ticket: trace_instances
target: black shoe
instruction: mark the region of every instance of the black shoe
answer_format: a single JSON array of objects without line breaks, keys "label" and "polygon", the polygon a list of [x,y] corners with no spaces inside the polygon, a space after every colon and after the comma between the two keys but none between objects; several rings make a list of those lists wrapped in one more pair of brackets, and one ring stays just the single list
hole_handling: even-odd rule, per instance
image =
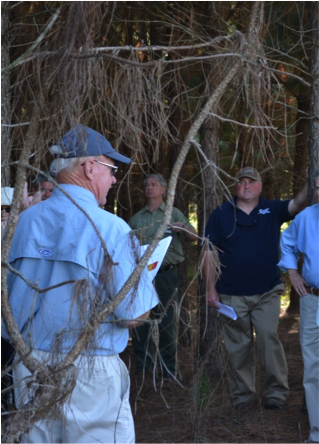
[{"label": "black shoe", "polygon": [[285,408],[285,401],[281,400],[283,399],[275,398],[268,398],[265,403],[265,409],[281,410]]}]

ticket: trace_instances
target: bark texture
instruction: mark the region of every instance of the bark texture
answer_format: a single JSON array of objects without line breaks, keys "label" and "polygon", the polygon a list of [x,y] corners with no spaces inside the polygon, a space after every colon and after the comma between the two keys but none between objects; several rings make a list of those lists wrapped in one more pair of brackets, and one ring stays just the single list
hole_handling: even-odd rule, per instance
[{"label": "bark texture", "polygon": [[[1,122],[2,126],[1,129],[1,163],[2,167],[1,172],[1,186],[6,187],[10,186],[10,168],[8,165],[10,161],[11,157],[10,130],[11,116],[11,105],[10,82],[10,71],[5,71],[1,77]],[[9,8],[11,2],[5,1],[1,3],[1,66],[5,67],[9,65],[10,61],[9,53],[10,45],[8,33],[10,27]]]},{"label": "bark texture", "polygon": [[310,180],[309,187],[309,200],[310,204],[316,203],[316,198],[314,192],[314,184],[312,178],[314,170],[319,168],[319,2],[313,0],[312,5],[312,40],[313,46],[311,54],[311,64],[310,68],[311,80],[310,109],[309,115],[310,119],[309,130],[309,176]]}]

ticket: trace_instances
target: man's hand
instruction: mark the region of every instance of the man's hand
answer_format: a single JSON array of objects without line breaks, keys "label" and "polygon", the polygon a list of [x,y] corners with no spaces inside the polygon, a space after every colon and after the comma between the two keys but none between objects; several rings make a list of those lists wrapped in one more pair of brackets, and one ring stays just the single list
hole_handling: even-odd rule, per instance
[{"label": "man's hand", "polygon": [[219,308],[219,303],[218,305],[219,297],[218,293],[215,288],[209,291],[209,289],[206,290],[206,301],[207,305],[213,307],[213,308],[218,310]]},{"label": "man's hand", "polygon": [[296,269],[288,269],[288,274],[292,285],[300,297],[307,295],[307,291],[306,288],[307,284],[306,282]]},{"label": "man's hand", "polygon": [[185,227],[183,223],[181,222],[175,222],[171,224],[170,225],[170,226],[173,232],[174,231],[179,232],[183,230],[184,228],[185,230]]},{"label": "man's hand", "polygon": [[41,202],[42,198],[42,195],[40,191],[38,191],[34,194],[33,198],[30,201],[30,206],[32,206]]}]

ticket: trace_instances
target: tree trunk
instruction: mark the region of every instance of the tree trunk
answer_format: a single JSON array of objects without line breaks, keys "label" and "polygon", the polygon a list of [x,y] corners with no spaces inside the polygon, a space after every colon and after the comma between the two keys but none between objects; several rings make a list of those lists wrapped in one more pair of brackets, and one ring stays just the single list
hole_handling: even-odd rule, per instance
[{"label": "tree trunk", "polygon": [[309,118],[305,113],[309,113],[309,108],[310,100],[309,91],[306,90],[297,97],[298,105],[298,112],[296,118],[297,122],[296,127],[296,136],[294,156],[293,183],[293,196],[299,193],[305,184],[305,180],[307,164],[307,158],[309,126]]},{"label": "tree trunk", "polygon": [[[198,282],[198,348],[198,367],[204,366],[207,374],[212,376],[220,374],[221,370],[220,335],[220,331],[218,315],[217,311],[206,305],[205,290],[205,285],[202,277],[199,277]],[[210,168],[203,168],[202,174],[203,188],[202,197],[199,202],[198,221],[199,236],[203,236],[207,221],[212,211],[217,207],[220,202],[217,171]],[[202,149],[208,159],[218,166],[219,162],[220,121],[210,116],[201,127],[201,143]],[[199,254],[202,247],[200,241],[199,248]]]},{"label": "tree trunk", "polygon": [[[217,312],[206,305],[205,286],[202,276],[198,276],[198,291],[197,314],[198,329],[197,340],[198,344],[197,349],[198,356],[197,363],[198,369],[210,376],[220,375],[222,367],[222,360],[220,344],[220,326]],[[198,233],[200,237],[204,237],[205,226],[211,213],[221,202],[217,170],[202,163],[202,169],[201,174],[203,190],[199,198],[198,207]],[[201,147],[208,160],[213,162],[214,165],[219,166],[219,147],[221,126],[219,118],[210,116],[205,121],[200,130]],[[227,8],[224,2],[205,2],[203,16],[207,18],[203,20],[206,32],[213,38],[217,36],[217,30],[223,27],[221,18],[226,16],[227,12]],[[218,63],[204,64],[204,70],[206,79],[208,79],[207,90],[211,94],[215,87],[221,80],[220,69]],[[201,240],[199,241],[198,248],[200,257],[202,246]],[[217,105],[213,111],[217,112],[218,103]]]},{"label": "tree trunk", "polygon": [[319,161],[319,43],[319,3],[316,1],[312,1],[312,15],[311,13],[312,21],[312,37],[313,47],[311,55],[311,64],[310,68],[311,80],[310,108],[309,115],[309,180],[310,178],[309,187],[309,203],[313,204],[317,202],[314,192],[314,184],[311,180],[314,170],[318,169]]},{"label": "tree trunk", "polygon": [[[297,133],[295,144],[293,183],[293,196],[296,196],[300,192],[304,185],[305,181],[305,176],[307,164],[307,159],[308,139],[306,136],[309,130],[308,127],[309,118],[303,112],[308,112],[309,108],[309,93],[307,90],[305,93],[301,93],[297,98],[298,102],[298,112],[296,118],[297,122],[296,127],[296,135]],[[291,286],[289,310],[295,310],[299,308],[299,296],[293,287]],[[301,261],[299,261],[298,268],[301,273],[302,266]]]},{"label": "tree trunk", "polygon": [[[173,169],[182,145],[183,141],[187,135],[190,128],[189,117],[184,110],[184,99],[177,99],[180,95],[180,86],[183,81],[188,82],[188,70],[182,70],[178,64],[176,65],[177,71],[171,74],[171,80],[166,94],[170,104],[171,115],[168,124],[173,142],[169,144],[167,155],[169,160],[168,168],[170,176]],[[186,346],[190,346],[192,341],[191,335],[190,324],[189,301],[188,302],[187,291],[188,281],[187,272],[189,261],[187,250],[187,241],[181,241],[185,259],[178,267],[179,273],[179,296],[180,300],[179,313],[178,338],[180,343]],[[176,187],[174,204],[188,219],[188,200],[183,179],[186,179],[186,167],[183,167],[180,172]],[[177,26],[173,31],[168,28],[163,36],[158,36],[157,39],[161,39],[164,43],[168,43],[169,36],[176,41],[180,40],[182,36],[182,32]],[[173,13],[169,4],[166,10],[168,14]],[[176,52],[171,58],[179,58],[180,55]],[[183,19],[178,14],[175,20],[179,21]]]},{"label": "tree trunk", "polygon": [[[1,172],[1,186],[3,187],[10,186],[10,167],[6,165],[10,162],[11,156],[10,131],[9,125],[11,122],[11,105],[10,82],[10,71],[5,71],[1,77],[1,121],[2,125],[1,132],[1,163],[2,167]],[[9,41],[8,37],[9,25],[9,8],[10,2],[6,1],[1,4],[1,32],[2,36],[1,43],[1,64],[2,68],[8,66],[10,61],[9,54]]]},{"label": "tree trunk", "polygon": [[[187,294],[188,279],[187,274],[188,265],[189,263],[187,251],[188,248],[187,241],[181,241],[185,259],[179,266],[179,296],[181,303],[179,317],[179,342],[186,346],[191,346],[191,339],[189,305]],[[183,132],[187,133],[190,124],[187,124],[187,129],[183,130],[183,120],[180,115],[181,110],[176,110],[171,120],[172,128],[180,129],[176,137],[180,142],[170,146],[169,153],[169,170],[172,171],[174,165],[183,140]],[[186,218],[188,218],[188,201],[187,194],[184,189],[183,178],[186,179],[186,167],[181,170],[176,189],[174,206],[178,208],[183,213]]]},{"label": "tree trunk", "polygon": [[[274,173],[274,168],[270,168],[272,169],[267,169],[266,173],[263,179],[263,196],[267,199],[271,200],[274,199],[275,184]],[[266,158],[263,164],[264,168],[269,168],[269,165],[273,165],[275,161],[273,151],[271,148],[271,144],[273,139],[270,136],[269,132],[265,131]],[[265,105],[265,114],[271,118],[272,114],[272,106],[270,102],[271,101],[267,101]]]}]

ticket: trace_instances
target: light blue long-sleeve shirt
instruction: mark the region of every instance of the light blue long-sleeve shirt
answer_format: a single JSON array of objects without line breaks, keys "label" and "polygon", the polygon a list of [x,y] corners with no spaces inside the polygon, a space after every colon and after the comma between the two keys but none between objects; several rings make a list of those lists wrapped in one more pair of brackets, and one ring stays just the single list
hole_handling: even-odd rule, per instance
[{"label": "light blue long-sleeve shirt", "polygon": [[302,272],[302,276],[310,287],[315,288],[319,288],[319,203],[308,207],[296,216],[287,229],[283,233],[281,239],[281,259],[278,265],[282,270],[286,271],[289,269],[298,269],[297,263],[301,252],[304,256],[304,262]]},{"label": "light blue long-sleeve shirt", "polygon": [[[93,312],[108,304],[120,290],[136,265],[136,251],[133,247],[129,226],[120,218],[99,208],[96,198],[89,190],[73,185],[62,185],[78,205],[85,210],[93,221],[106,244],[110,259],[107,268],[103,264],[103,249],[99,238],[91,223],[81,210],[56,187],[50,199],[40,203],[21,213],[20,218],[11,248],[9,260],[12,266],[28,279],[37,284],[42,290],[70,280],[76,280],[76,283],[67,283],[40,293],[28,286],[20,277],[13,273],[9,274],[8,287],[13,315],[26,341],[36,349],[46,351],[68,352],[82,331]],[[108,355],[122,352],[126,347],[129,336],[128,329],[122,326],[119,320],[135,319],[157,305],[158,299],[153,285],[145,268],[138,284],[128,294],[115,310],[97,330],[92,344],[85,351],[93,355]],[[99,272],[108,270],[105,287],[99,292]],[[77,287],[77,296],[72,295]],[[8,337],[4,328],[3,335]]]}]

